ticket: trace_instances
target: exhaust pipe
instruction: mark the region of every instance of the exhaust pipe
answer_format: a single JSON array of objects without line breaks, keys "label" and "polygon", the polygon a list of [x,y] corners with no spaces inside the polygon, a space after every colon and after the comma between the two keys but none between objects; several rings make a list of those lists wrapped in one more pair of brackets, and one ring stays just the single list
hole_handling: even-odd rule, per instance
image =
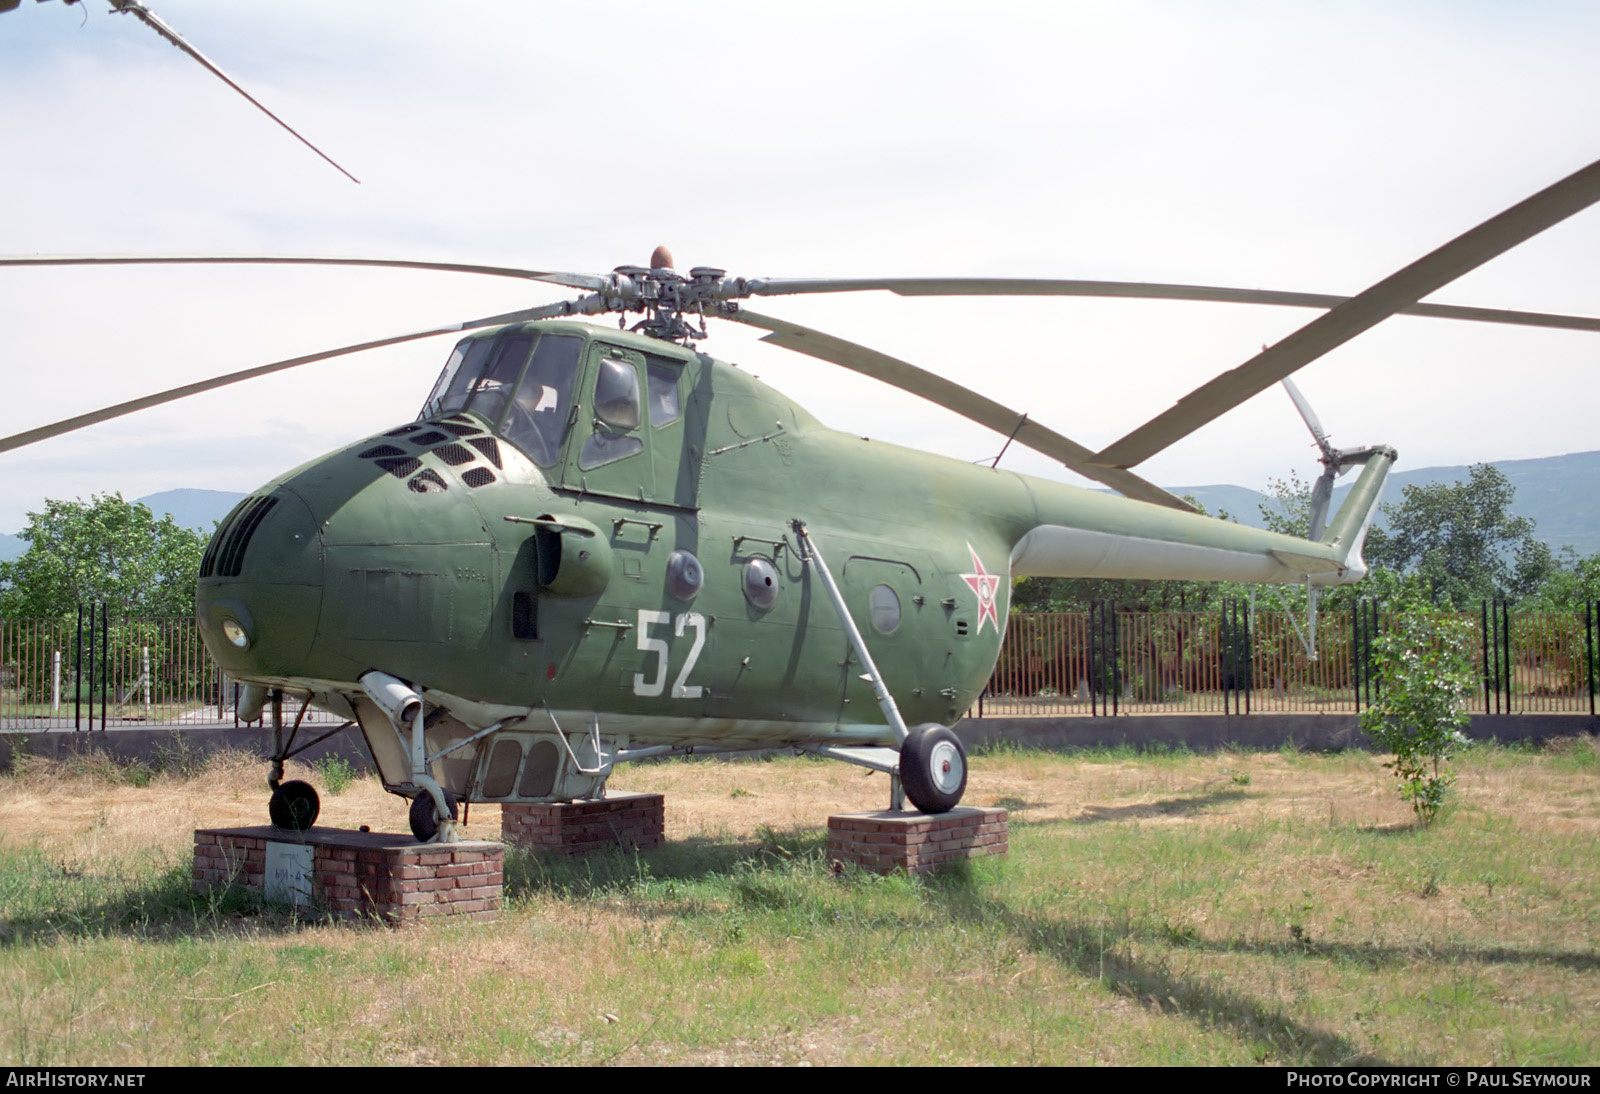
[{"label": "exhaust pipe", "polygon": [[397,727],[411,726],[422,709],[422,700],[414,690],[397,678],[376,670],[372,670],[359,677],[358,682],[369,697],[391,720]]},{"label": "exhaust pipe", "polygon": [[268,688],[257,684],[244,684],[239,689],[236,706],[236,716],[239,721],[247,723],[257,721],[262,717],[268,694]]}]

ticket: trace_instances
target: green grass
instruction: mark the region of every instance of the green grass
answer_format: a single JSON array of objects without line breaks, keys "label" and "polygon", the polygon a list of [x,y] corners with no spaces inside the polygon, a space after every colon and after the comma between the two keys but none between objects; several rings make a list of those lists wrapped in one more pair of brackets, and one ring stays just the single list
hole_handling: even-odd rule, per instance
[{"label": "green grass", "polygon": [[[0,853],[0,1057],[12,1064],[872,1063],[877,1064],[1593,1064],[1600,1059],[1600,851],[1600,800],[1590,748],[1480,748],[1462,762],[1459,800],[1430,829],[1415,828],[1373,755],[1229,752],[1209,757],[995,750],[972,763],[997,788],[968,791],[974,805],[1004,799],[1013,812],[1010,855],[922,879],[830,870],[822,826],[700,829],[651,852],[566,859],[509,851],[500,920],[399,930],[331,923],[242,899],[193,896],[181,847],[94,860],[13,847]],[[838,769],[800,759],[757,765],[702,765],[674,808],[761,811],[796,786],[827,778]]]},{"label": "green grass", "polygon": [[354,766],[346,759],[336,756],[329,756],[309,763],[311,767],[321,775],[325,788],[330,795],[339,795],[349,788],[360,776]]}]

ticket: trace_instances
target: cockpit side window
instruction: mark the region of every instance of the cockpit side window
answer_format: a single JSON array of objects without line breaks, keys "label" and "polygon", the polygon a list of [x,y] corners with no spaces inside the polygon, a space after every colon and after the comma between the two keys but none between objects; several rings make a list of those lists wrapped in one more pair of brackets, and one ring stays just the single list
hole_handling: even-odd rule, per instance
[{"label": "cockpit side window", "polygon": [[508,402],[526,361],[533,342],[533,334],[520,334],[503,339],[497,349],[495,355],[476,385],[465,408],[491,421],[498,420]]},{"label": "cockpit side window", "polygon": [[646,355],[648,379],[648,396],[650,424],[654,427],[660,427],[678,419],[682,412],[678,380],[683,366],[659,357]]},{"label": "cockpit side window", "polygon": [[480,369],[494,342],[492,337],[463,340],[455,347],[421,412],[420,418],[458,410],[463,406]]},{"label": "cockpit side window", "polygon": [[558,459],[572,420],[572,389],[583,343],[581,336],[546,334],[540,337],[532,357],[500,424],[498,432],[541,466],[550,466]]},{"label": "cockpit side window", "polygon": [[579,470],[588,471],[643,451],[644,443],[634,432],[640,428],[642,420],[641,394],[638,366],[620,351],[614,349],[599,359],[595,375],[594,408],[594,429],[583,445],[578,462]]}]

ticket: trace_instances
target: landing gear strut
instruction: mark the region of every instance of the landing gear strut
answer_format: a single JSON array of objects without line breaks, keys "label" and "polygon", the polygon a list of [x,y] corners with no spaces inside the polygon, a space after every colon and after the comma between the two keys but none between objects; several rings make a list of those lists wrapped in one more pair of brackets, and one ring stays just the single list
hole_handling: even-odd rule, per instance
[{"label": "landing gear strut", "polygon": [[[283,762],[288,753],[283,734],[283,698],[281,689],[274,689],[270,694],[274,736],[274,747],[268,783],[272,791],[269,801],[269,816],[274,827],[291,831],[304,832],[312,827],[320,811],[319,797],[311,785],[301,780],[282,782]],[[297,717],[295,728],[297,732],[300,721]],[[302,706],[301,717],[306,712]]]},{"label": "landing gear strut", "polygon": [[[413,797],[409,810],[409,822],[411,830],[418,841],[424,843],[432,841],[439,834],[440,822],[432,795],[425,791]],[[456,794],[445,789],[444,796],[449,814],[449,821],[454,822],[458,815]]]},{"label": "landing gear strut", "polygon": [[838,615],[856,656],[866,671],[862,678],[870,682],[886,721],[900,739],[898,781],[891,772],[891,809],[900,809],[901,790],[920,811],[929,814],[948,812],[958,804],[966,787],[967,773],[966,756],[959,740],[949,728],[931,722],[908,730],[894,699],[873,662],[864,639],[820,553],[801,519],[791,521],[802,550],[802,559],[814,569]]}]

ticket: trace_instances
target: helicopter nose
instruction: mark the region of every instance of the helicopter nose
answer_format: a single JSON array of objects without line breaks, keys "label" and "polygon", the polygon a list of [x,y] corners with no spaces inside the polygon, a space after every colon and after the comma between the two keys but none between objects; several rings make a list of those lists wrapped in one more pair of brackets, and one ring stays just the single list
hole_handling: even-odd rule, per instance
[{"label": "helicopter nose", "polygon": [[304,662],[313,641],[323,594],[323,560],[317,520],[307,503],[292,491],[281,487],[247,497],[228,515],[210,541],[202,560],[196,600],[197,619],[205,642],[220,666],[232,675],[247,677],[289,675]]},{"label": "helicopter nose", "polygon": [[411,424],[345,447],[288,473],[241,504],[214,536],[203,563],[197,604],[207,644],[222,667],[236,678],[298,687],[338,685],[375,668],[409,681],[435,681],[447,661],[457,674],[478,672],[493,682],[491,627],[496,602],[490,579],[497,571],[495,536],[490,530],[526,507],[548,508],[543,476],[530,460],[488,434],[482,421],[460,416]]}]

